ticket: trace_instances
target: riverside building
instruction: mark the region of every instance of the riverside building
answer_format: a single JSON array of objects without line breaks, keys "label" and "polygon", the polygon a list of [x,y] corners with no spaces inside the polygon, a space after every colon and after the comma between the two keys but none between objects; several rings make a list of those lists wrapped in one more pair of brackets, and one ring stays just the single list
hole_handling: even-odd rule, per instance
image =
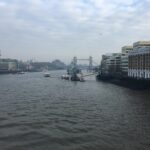
[{"label": "riverside building", "polygon": [[102,55],[101,68],[101,74],[105,75],[109,75],[109,71],[110,59],[112,55],[113,54],[105,54],[107,55]]},{"label": "riverside building", "polygon": [[18,64],[17,60],[11,59],[0,59],[0,72],[7,71],[13,71],[17,70],[17,64]]},{"label": "riverside building", "polygon": [[127,77],[128,75],[128,56],[129,52],[133,50],[133,46],[125,46],[123,47],[122,48],[121,62],[120,66],[121,70],[121,76],[123,77]]},{"label": "riverside building", "polygon": [[106,76],[115,77],[120,77],[121,70],[120,66],[121,62],[121,53],[114,53],[105,55],[102,56],[101,67],[101,74]]},{"label": "riverside building", "polygon": [[132,78],[143,79],[150,79],[150,41],[140,41],[133,44],[133,51],[130,51],[129,54],[129,61],[128,76]]}]

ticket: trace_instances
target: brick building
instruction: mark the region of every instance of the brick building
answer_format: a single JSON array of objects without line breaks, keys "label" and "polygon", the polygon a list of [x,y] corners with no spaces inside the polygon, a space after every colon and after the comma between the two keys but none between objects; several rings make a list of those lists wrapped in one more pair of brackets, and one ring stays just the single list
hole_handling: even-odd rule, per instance
[{"label": "brick building", "polygon": [[129,56],[128,61],[129,59],[128,72],[128,76],[133,78],[142,79],[150,79],[150,41],[140,41],[133,44],[133,51],[131,51],[129,52]]}]

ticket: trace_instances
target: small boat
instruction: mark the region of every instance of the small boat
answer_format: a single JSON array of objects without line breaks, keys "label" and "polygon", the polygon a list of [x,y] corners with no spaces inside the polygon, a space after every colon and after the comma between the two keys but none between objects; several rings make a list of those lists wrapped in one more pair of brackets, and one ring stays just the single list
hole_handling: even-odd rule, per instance
[{"label": "small boat", "polygon": [[71,81],[80,81],[80,78],[77,76],[71,76]]},{"label": "small boat", "polygon": [[44,77],[50,77],[50,73],[44,73]]},{"label": "small boat", "polygon": [[70,76],[68,75],[63,75],[62,74],[61,79],[70,80]]},{"label": "small boat", "polygon": [[84,80],[83,76],[80,77],[80,82],[85,82],[85,78]]},{"label": "small boat", "polygon": [[25,74],[25,72],[21,71],[22,72],[18,72],[18,74]]}]

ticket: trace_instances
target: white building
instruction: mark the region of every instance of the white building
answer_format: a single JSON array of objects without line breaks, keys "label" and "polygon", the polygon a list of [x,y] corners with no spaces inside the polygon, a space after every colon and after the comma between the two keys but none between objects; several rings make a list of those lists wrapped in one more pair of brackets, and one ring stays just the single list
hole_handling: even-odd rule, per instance
[{"label": "white building", "polygon": [[123,48],[122,46],[122,50],[121,61],[121,73],[123,77],[127,77],[128,75],[128,53],[133,50],[133,46],[124,46]]}]

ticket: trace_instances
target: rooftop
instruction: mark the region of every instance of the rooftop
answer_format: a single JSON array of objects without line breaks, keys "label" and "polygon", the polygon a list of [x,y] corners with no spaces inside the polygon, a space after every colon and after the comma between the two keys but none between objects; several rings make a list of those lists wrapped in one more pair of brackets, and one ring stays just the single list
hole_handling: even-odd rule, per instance
[{"label": "rooftop", "polygon": [[131,46],[127,45],[129,46],[124,46],[123,45],[122,50],[133,49],[133,46],[129,45]]},{"label": "rooftop", "polygon": [[142,46],[150,46],[150,41],[140,41],[133,43],[133,47]]}]

